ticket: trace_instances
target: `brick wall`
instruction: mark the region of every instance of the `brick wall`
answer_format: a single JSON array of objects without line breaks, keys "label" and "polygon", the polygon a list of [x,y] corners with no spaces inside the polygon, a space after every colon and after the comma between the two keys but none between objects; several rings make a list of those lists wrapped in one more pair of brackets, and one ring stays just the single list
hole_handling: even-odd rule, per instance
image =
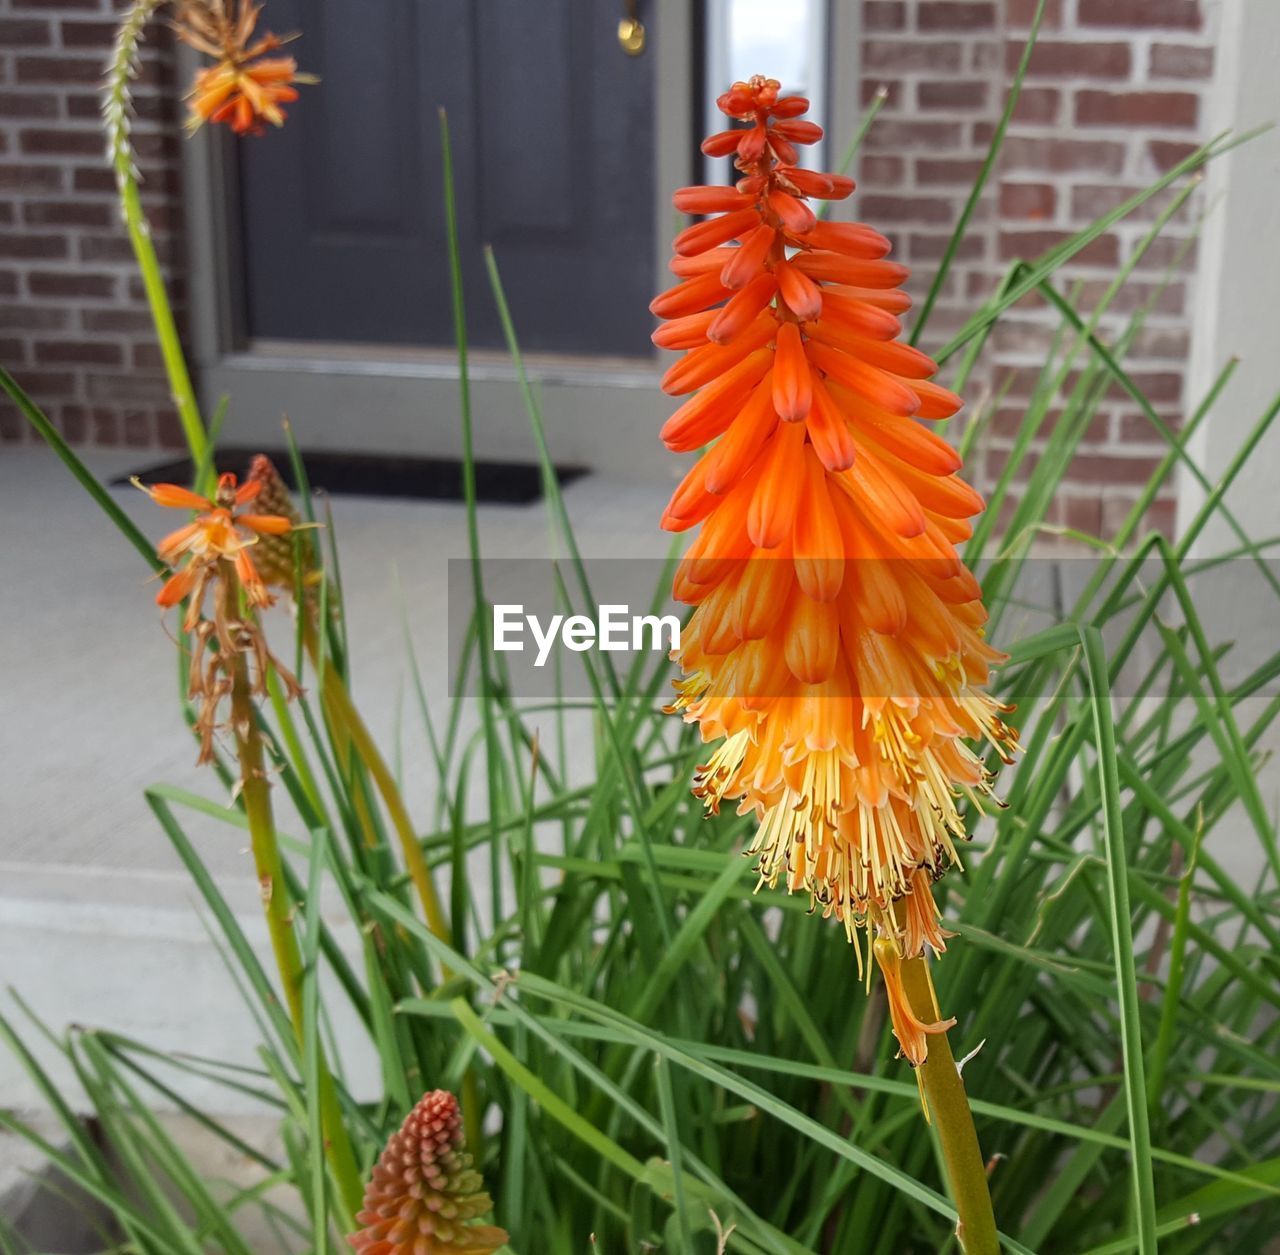
[{"label": "brick wall", "polygon": [[[989,295],[1014,259],[1033,259],[1146,185],[1193,150],[1202,139],[1215,55],[1200,0],[1050,0],[1003,155],[926,335],[926,347],[937,347],[968,317],[975,301]],[[861,159],[859,213],[896,238],[897,255],[914,267],[916,291],[925,291],[1003,107],[1005,91],[1021,56],[1035,0],[863,0],[862,91],[866,101],[883,85],[890,92]],[[1102,406],[1056,505],[1057,519],[1092,532],[1115,528],[1166,447],[1131,401],[1118,391]],[[1008,387],[971,474],[982,483],[1003,466],[1058,319],[1043,301],[1029,297],[1001,320],[973,390]],[[1176,428],[1183,414],[1195,250],[1192,244],[1178,275],[1166,286],[1125,363],[1159,415]],[[1059,274],[1058,288],[1079,281],[1082,308],[1090,310],[1165,202],[1155,200],[1093,243]],[[1099,332],[1113,340],[1138,304],[1154,295],[1201,207],[1195,196],[1144,257]],[[1172,528],[1174,488],[1167,484],[1151,514],[1153,523]]]},{"label": "brick wall", "polygon": [[[118,225],[97,122],[97,88],[110,35],[113,0],[0,0],[0,356],[74,442],[178,444],[179,436],[126,242]],[[1214,54],[1199,0],[1052,0],[1003,156],[933,318],[925,346],[936,346],[988,295],[1013,258],[1033,258],[1181,158],[1201,136]],[[897,255],[914,267],[917,291],[925,289],[990,140],[1035,0],[863,0],[861,63],[864,100],[884,86],[889,96],[860,159],[857,213],[895,237]],[[1118,395],[1101,412],[1058,505],[1060,519],[1090,530],[1111,527],[1164,448],[1128,400]],[[164,26],[153,25],[137,93],[144,190],[159,249],[180,286],[179,124],[171,44]],[[1009,386],[973,472],[979,481],[1002,465],[1056,320],[1043,304],[1029,299],[1004,319],[974,388]],[[1169,284],[1128,362],[1158,411],[1175,426],[1182,416],[1193,250],[1186,275]],[[1152,217],[1151,209],[1100,238],[1063,273],[1080,282],[1086,307],[1099,296]],[[1189,234],[1188,215],[1146,259],[1101,332],[1112,337],[1139,299],[1153,292],[1179,238]],[[0,439],[28,439],[13,410],[0,407]],[[1172,522],[1172,487],[1157,504],[1156,521]]]},{"label": "brick wall", "polygon": [[[119,222],[113,177],[107,168],[99,119],[99,88],[114,29],[115,0],[0,0],[0,359],[73,443],[149,446],[182,443],[127,239]],[[172,39],[165,24],[152,22],[135,93],[139,116],[136,133],[145,200],[158,253],[180,298],[181,219],[179,157],[181,126],[174,82]],[[0,402],[0,441],[30,440],[23,421],[7,401]]]}]

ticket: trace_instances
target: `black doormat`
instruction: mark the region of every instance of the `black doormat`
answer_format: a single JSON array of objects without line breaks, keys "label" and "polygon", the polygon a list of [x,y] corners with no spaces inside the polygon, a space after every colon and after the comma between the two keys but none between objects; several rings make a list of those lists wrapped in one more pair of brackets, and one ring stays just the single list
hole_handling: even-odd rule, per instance
[{"label": "black doormat", "polygon": [[[463,462],[457,459],[310,451],[302,457],[311,488],[333,494],[421,500],[464,501]],[[502,504],[531,504],[542,498],[542,472],[535,462],[476,461],[475,466],[476,491],[479,502]],[[218,468],[245,475],[253,455],[266,452],[292,490],[296,491],[291,460],[287,450],[237,447],[222,447],[217,453]],[[189,457],[144,467],[136,475],[145,484],[164,482],[190,485],[195,473]],[[559,464],[555,468],[558,483],[565,485],[588,473],[585,467]],[[117,485],[128,483],[133,476],[125,474],[114,481]]]}]

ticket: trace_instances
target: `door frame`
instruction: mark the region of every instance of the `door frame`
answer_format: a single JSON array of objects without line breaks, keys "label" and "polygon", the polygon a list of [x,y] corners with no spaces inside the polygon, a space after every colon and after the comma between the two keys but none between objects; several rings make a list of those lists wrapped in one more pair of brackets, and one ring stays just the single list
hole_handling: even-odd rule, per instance
[{"label": "door frame", "polygon": [[[446,457],[462,456],[459,373],[453,348],[238,341],[234,313],[239,304],[235,169],[225,134],[206,125],[182,147],[187,226],[190,334],[200,400],[210,414],[223,396],[231,399],[221,435],[228,444],[279,444],[279,424],[286,415],[303,448]],[[657,360],[530,354],[525,359],[526,375],[538,399],[551,453],[558,462],[580,464],[619,478],[670,480],[680,470],[656,436],[662,421],[675,407],[657,388],[661,370]],[[701,112],[694,99],[694,0],[648,0],[655,111],[653,286],[655,294],[672,283],[667,263],[672,235],[682,222],[671,206],[672,193],[692,179]],[[475,453],[483,459],[537,460],[517,370],[505,352],[489,350],[469,354]],[[828,76],[832,151],[840,152],[860,113],[856,69],[842,53],[842,73]],[[857,50],[857,0],[830,0],[830,49]],[[180,82],[197,66],[196,54],[182,46]]]}]

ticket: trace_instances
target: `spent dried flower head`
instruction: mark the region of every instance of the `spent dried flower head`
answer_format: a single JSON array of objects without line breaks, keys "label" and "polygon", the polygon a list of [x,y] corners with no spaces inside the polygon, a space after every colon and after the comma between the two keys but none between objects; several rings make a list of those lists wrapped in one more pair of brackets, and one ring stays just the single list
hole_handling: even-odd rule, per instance
[{"label": "spent dried flower head", "polygon": [[316,81],[310,76],[299,73],[296,60],[289,56],[274,56],[293,36],[281,37],[269,32],[255,37],[262,6],[242,0],[186,0],[178,8],[175,30],[181,40],[216,62],[197,71],[189,97],[191,113],[187,126],[193,131],[205,122],[225,123],[238,134],[261,134],[265,123],[280,127],[286,116],[282,106],[298,99],[296,84]]},{"label": "spent dried flower head", "polygon": [[[200,763],[210,761],[222,702],[232,694],[238,660],[247,655],[251,661],[249,684],[254,695],[265,695],[267,673],[274,668],[291,697],[300,692],[295,678],[270,652],[255,610],[273,605],[275,600],[251,552],[266,537],[282,538],[295,527],[290,518],[275,513],[250,511],[262,491],[261,481],[248,480],[241,485],[233,473],[219,477],[212,499],[173,484],[144,485],[135,478],[134,483],[160,506],[196,511],[193,520],[165,536],[157,546],[157,556],[172,570],[156,597],[157,604],[166,609],[187,601],[182,627],[191,636],[191,655],[188,672],[188,698],[200,704],[196,727],[200,737]],[[204,614],[208,602],[213,606],[212,619]]]},{"label": "spent dried flower head", "polygon": [[453,1094],[439,1089],[426,1094],[407,1116],[400,1129],[393,1134],[373,1170],[357,1220],[361,1227],[348,1241],[362,1255],[482,1255],[496,1250],[508,1241],[508,1233],[496,1226],[469,1223],[492,1209],[492,1202],[466,1148],[459,1105]]}]

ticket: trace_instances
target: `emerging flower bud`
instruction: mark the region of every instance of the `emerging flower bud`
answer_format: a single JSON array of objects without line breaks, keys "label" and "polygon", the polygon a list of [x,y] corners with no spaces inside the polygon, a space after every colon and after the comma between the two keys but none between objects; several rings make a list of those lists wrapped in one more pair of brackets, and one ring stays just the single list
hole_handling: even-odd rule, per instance
[{"label": "emerging flower bud", "polygon": [[480,1255],[496,1250],[507,1242],[508,1234],[500,1227],[467,1223],[492,1209],[492,1202],[467,1153],[458,1102],[450,1092],[439,1090],[426,1094],[392,1137],[374,1168],[357,1221],[364,1226],[348,1240],[361,1255]]}]

